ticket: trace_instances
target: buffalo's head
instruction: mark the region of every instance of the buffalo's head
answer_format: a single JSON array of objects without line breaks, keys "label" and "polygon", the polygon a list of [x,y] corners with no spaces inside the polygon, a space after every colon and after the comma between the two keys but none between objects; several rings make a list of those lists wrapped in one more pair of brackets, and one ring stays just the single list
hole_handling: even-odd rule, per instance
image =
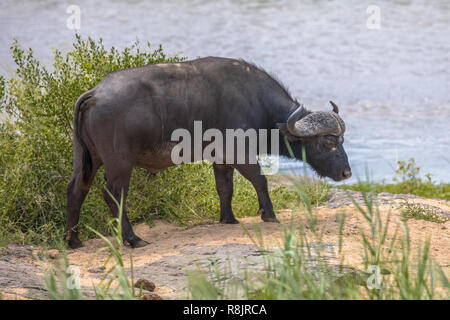
[{"label": "buffalo's head", "polygon": [[280,131],[289,141],[294,154],[297,159],[302,159],[302,147],[304,147],[306,152],[306,160],[319,175],[329,177],[336,181],[340,181],[351,177],[351,171],[346,153],[343,147],[345,127],[344,122],[338,114],[339,110],[336,104],[330,101],[333,107],[333,111],[329,112],[308,112],[301,104],[289,117],[286,123],[279,125]]}]

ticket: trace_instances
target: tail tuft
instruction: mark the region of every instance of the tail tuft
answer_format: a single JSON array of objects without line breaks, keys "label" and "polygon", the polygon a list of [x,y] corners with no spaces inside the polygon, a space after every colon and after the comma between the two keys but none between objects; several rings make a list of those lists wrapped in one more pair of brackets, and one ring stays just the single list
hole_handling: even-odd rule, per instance
[{"label": "tail tuft", "polygon": [[90,179],[92,172],[92,159],[89,151],[84,144],[83,149],[83,161],[82,172],[83,182],[87,184]]}]

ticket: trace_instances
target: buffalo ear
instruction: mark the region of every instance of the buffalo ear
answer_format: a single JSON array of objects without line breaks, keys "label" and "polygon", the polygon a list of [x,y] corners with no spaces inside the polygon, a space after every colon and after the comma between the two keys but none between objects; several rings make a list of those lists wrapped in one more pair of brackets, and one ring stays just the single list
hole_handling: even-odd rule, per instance
[{"label": "buffalo ear", "polygon": [[289,142],[299,141],[300,139],[300,138],[291,134],[288,129],[286,123],[277,123],[277,127],[278,127],[282,135],[283,135],[287,138]]}]

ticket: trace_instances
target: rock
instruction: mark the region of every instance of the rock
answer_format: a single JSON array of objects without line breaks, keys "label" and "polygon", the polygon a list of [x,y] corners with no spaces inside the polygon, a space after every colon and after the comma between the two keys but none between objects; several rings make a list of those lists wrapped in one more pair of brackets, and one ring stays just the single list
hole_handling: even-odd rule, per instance
[{"label": "rock", "polygon": [[51,249],[50,251],[49,249],[47,253],[48,255],[51,259],[55,259],[58,258],[58,257],[60,254],[59,250],[55,249]]},{"label": "rock", "polygon": [[100,266],[102,267],[92,268],[88,269],[88,272],[93,273],[101,273],[105,271],[105,267],[104,266]]},{"label": "rock", "polygon": [[151,292],[149,293],[144,293],[146,294],[142,295],[141,300],[163,300],[162,297],[155,293]]},{"label": "rock", "polygon": [[38,249],[34,249],[32,252],[32,255],[35,257],[39,257],[43,256],[44,252],[42,248],[36,248]]},{"label": "rock", "polygon": [[52,259],[56,259],[59,257],[60,253],[61,252],[57,249],[51,249],[47,251],[43,248],[37,248],[32,251],[32,255],[36,258],[39,259],[44,257],[47,256]]},{"label": "rock", "polygon": [[345,286],[349,284],[350,283],[354,283],[352,284],[357,285],[362,286],[366,284],[366,281],[363,276],[363,272],[362,272],[355,270],[350,270],[350,271],[335,280],[335,283],[340,286]]},{"label": "rock", "polygon": [[[156,287],[154,283],[148,280],[144,279],[138,279],[135,283],[134,287],[138,288],[152,292],[154,291]],[[159,300],[157,299],[144,299],[147,300]]]},{"label": "rock", "polygon": [[383,275],[388,275],[392,273],[389,269],[385,268],[381,268],[380,273]]}]

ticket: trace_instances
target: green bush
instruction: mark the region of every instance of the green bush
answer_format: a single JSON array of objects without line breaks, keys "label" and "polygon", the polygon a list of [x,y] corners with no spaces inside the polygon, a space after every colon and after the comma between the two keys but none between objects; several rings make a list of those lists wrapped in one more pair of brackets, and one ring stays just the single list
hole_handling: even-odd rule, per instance
[{"label": "green bush", "polygon": [[[84,92],[94,86],[109,73],[116,70],[154,63],[180,61],[185,58],[167,56],[160,47],[152,51],[148,42],[146,50],[142,51],[138,42],[120,51],[114,48],[106,50],[102,41],[82,40],[78,35],[73,50],[65,55],[55,49],[53,68],[45,68],[33,55],[33,50],[23,50],[15,40],[10,48],[17,67],[16,76],[8,81],[0,76],[0,112],[6,119],[0,126],[0,234],[10,241],[62,244],[65,221],[66,187],[72,171],[72,129],[73,109],[76,99]],[[186,226],[219,219],[219,206],[211,166],[204,163],[173,167],[155,176],[141,169],[134,170],[127,205],[129,217],[132,223],[143,221],[151,222],[155,217],[177,222]],[[101,168],[97,174],[90,192],[83,206],[80,219],[80,233],[82,240],[95,235],[85,227],[88,225],[102,233],[107,234],[108,210],[102,199],[103,173]],[[256,196],[251,184],[236,174],[235,183],[234,209],[237,216],[254,214],[258,212]],[[275,208],[279,208],[294,198],[285,188],[280,187],[271,191]]]},{"label": "green bush", "polygon": [[425,179],[419,177],[420,168],[416,166],[414,158],[411,158],[407,163],[401,160],[397,162],[396,177],[392,178],[394,183],[384,183],[386,182],[377,183],[361,181],[351,185],[340,185],[339,188],[357,191],[381,193],[382,192],[387,192],[395,194],[413,194],[429,198],[437,198],[450,200],[450,183],[437,183],[432,180],[430,173],[425,174]]},{"label": "green bush", "polygon": [[446,217],[439,213],[438,208],[424,204],[417,204],[411,203],[405,202],[407,203],[401,205],[400,208],[404,219],[412,219],[429,221],[442,224],[450,220],[450,218]]}]

